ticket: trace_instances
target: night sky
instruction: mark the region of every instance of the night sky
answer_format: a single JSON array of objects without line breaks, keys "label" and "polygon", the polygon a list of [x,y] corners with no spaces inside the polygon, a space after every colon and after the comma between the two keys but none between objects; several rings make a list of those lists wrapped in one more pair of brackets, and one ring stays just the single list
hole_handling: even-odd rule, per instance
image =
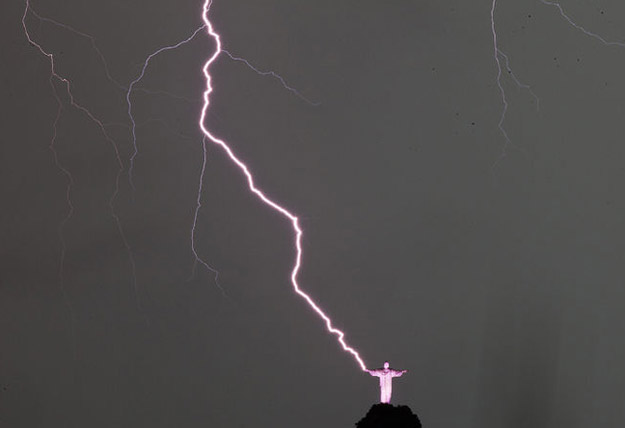
[{"label": "night sky", "polygon": [[[274,70],[317,107],[286,91],[274,77],[264,77],[222,55],[212,69],[214,91],[206,124],[249,164],[261,189],[299,215],[305,234],[301,285],[327,312],[372,369],[389,359],[392,367],[411,371],[394,382],[393,403],[409,405],[428,428],[615,427],[625,425],[625,311],[625,198],[622,188],[625,178],[625,47],[607,46],[569,25],[556,8],[535,0],[498,2],[495,14],[499,48],[508,56],[514,75],[535,94],[516,85],[502,58],[502,82],[509,106],[504,123],[510,143],[498,128],[503,105],[497,81],[489,0],[315,0],[214,0],[210,16],[227,49],[263,70]],[[205,33],[181,48],[156,56],[132,96],[138,128],[133,193],[127,176],[132,143],[124,91],[112,84],[90,40],[28,14],[26,22],[33,38],[56,57],[58,72],[71,80],[75,99],[100,118],[119,147],[123,168],[114,205],[137,268],[134,282],[130,257],[109,206],[119,168],[113,148],[88,116],[71,106],[63,85],[54,83],[63,104],[55,143],[59,164],[70,173],[72,214],[68,221],[67,179],[50,149],[57,106],[49,81],[50,63],[27,40],[21,26],[24,1],[5,0],[1,8],[0,283],[0,427],[152,427],[350,427],[379,399],[377,380],[364,373],[290,287],[289,277],[294,257],[291,223],[250,194],[243,177],[218,147],[209,144],[195,243],[199,256],[218,270],[221,292],[211,272],[194,262],[191,234],[203,154],[198,120],[205,82],[200,69],[216,45]],[[32,0],[35,12],[93,36],[115,80],[126,86],[137,77],[146,57],[158,48],[183,40],[201,25],[202,1]],[[577,23],[611,41],[625,41],[625,5],[620,0],[562,1],[563,8]]]}]

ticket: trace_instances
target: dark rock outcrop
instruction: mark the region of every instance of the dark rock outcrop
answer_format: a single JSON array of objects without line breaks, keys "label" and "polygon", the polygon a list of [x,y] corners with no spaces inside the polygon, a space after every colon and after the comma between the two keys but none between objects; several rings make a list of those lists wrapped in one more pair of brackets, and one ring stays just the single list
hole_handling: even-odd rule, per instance
[{"label": "dark rock outcrop", "polygon": [[357,428],[422,428],[421,422],[408,406],[394,406],[390,404],[384,404],[380,403],[372,406],[364,418],[355,424]]}]

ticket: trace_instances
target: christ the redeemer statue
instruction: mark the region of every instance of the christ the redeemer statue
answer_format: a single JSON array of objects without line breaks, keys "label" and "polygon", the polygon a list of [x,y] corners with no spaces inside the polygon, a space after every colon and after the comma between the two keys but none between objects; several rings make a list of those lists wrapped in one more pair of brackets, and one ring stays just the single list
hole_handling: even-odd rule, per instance
[{"label": "christ the redeemer statue", "polygon": [[384,367],[380,369],[370,370],[365,370],[372,376],[379,377],[380,389],[381,393],[380,402],[383,403],[390,403],[391,396],[392,390],[392,378],[401,376],[409,370],[395,370],[389,367],[389,363],[385,361]]}]

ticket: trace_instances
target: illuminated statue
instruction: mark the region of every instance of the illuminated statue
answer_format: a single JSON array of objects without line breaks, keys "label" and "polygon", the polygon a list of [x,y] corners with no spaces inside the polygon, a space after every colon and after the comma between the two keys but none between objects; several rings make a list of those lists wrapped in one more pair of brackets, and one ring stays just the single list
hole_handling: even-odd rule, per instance
[{"label": "illuminated statue", "polygon": [[392,378],[401,376],[409,370],[396,370],[389,368],[389,362],[384,362],[384,368],[372,370],[366,370],[371,376],[375,376],[380,378],[380,391],[381,395],[380,400],[381,403],[390,403],[391,396],[392,390]]}]

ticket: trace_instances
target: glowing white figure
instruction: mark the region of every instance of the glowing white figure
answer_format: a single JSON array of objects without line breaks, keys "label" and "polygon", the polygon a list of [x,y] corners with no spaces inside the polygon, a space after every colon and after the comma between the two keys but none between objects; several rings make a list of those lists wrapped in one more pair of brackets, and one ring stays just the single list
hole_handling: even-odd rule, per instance
[{"label": "glowing white figure", "polygon": [[392,390],[392,378],[401,376],[409,370],[396,370],[389,368],[389,363],[385,362],[383,368],[374,370],[365,370],[372,376],[379,377],[380,381],[380,403],[390,403],[391,396]]}]

